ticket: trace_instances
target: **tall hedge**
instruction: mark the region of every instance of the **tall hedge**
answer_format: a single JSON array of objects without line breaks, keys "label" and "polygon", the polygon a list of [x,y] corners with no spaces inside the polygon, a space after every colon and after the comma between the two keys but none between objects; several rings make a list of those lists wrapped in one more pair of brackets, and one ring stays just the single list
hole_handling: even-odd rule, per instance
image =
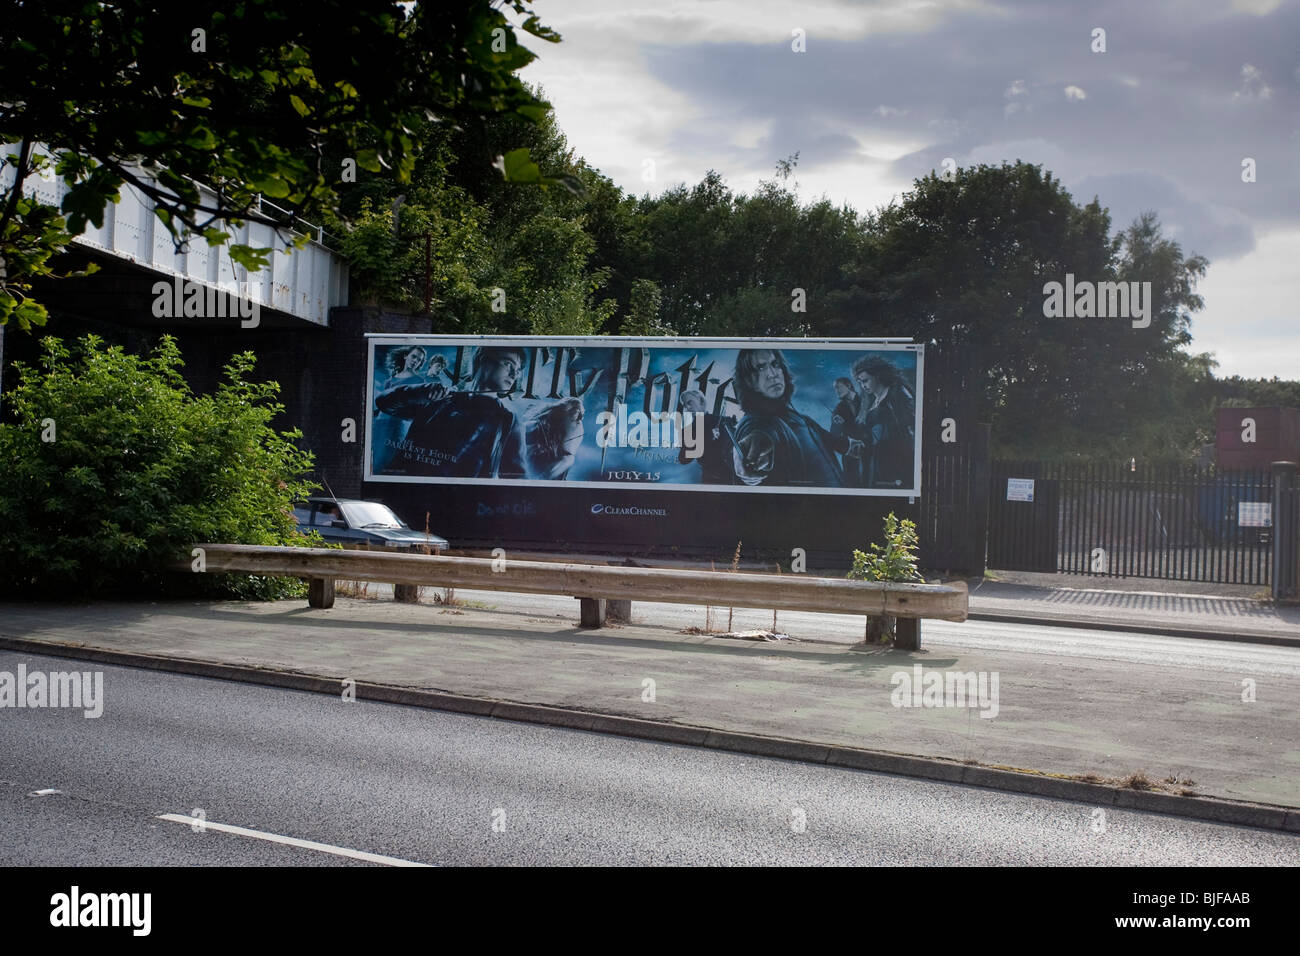
[{"label": "tall hedge", "polygon": [[18,384],[4,395],[5,420],[0,429],[0,590],[11,596],[64,599],[193,592],[270,599],[299,591],[295,580],[226,575],[168,573],[168,564],[188,555],[194,542],[292,545],[307,543],[297,532],[291,505],[311,492],[312,454],[298,446],[299,431],[277,432],[269,423],[280,410],[278,384],[249,382],[255,359],[247,352],[233,356],[215,394],[193,395],[181,374],[183,360],[175,340],[165,335],[150,356],[138,356],[88,335],[70,348],[57,338],[45,337],[39,368],[17,364]]}]

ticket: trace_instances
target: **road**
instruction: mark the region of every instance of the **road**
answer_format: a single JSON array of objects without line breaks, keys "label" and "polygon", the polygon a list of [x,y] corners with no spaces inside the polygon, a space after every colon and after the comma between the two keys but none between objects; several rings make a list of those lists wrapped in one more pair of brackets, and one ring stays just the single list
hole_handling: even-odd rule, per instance
[{"label": "road", "polygon": [[[114,703],[96,720],[70,710],[0,710],[0,865],[369,865],[339,852],[355,851],[429,865],[734,864],[842,865],[869,864],[1298,865],[1300,840],[1295,836],[950,785],[766,759],[272,688],[0,652],[0,671],[102,669]],[[207,828],[211,823],[325,845],[314,849]],[[205,827],[159,818],[166,813],[188,819],[201,809]]]}]

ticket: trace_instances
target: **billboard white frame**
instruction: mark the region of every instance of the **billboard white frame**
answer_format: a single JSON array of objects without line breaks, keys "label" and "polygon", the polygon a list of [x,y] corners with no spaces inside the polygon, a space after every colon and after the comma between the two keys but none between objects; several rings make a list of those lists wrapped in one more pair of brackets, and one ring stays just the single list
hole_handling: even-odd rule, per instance
[{"label": "billboard white frame", "polygon": [[[906,338],[744,338],[589,336],[528,336],[367,333],[366,403],[363,481],[435,485],[440,484],[543,488],[579,488],[626,492],[652,490],[733,494],[785,494],[869,497],[900,497],[913,499],[921,494],[924,375],[924,346]],[[606,348],[657,347],[733,349],[765,348],[782,351],[801,350],[888,351],[911,352],[917,355],[915,403],[915,446],[913,484],[910,488],[793,487],[732,485],[499,478],[471,478],[373,474],[371,445],[375,382],[375,359],[377,346],[408,345],[455,347],[476,347],[485,346]]]}]

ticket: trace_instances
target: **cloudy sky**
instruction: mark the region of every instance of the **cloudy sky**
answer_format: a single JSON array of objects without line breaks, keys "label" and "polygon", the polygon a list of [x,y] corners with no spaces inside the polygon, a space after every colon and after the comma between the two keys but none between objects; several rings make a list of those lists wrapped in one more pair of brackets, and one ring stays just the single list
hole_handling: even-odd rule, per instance
[{"label": "cloudy sky", "polygon": [[[1216,352],[1222,375],[1300,377],[1300,42],[1300,0],[1109,0],[1069,4],[1056,0],[804,0],[534,0],[537,14],[564,37],[558,46],[528,38],[539,58],[522,76],[543,86],[572,147],[627,191],[656,193],[678,182],[694,184],[712,167],[736,190],[751,191],[780,158],[799,152],[796,180],[804,199],[826,197],[867,211],[888,202],[950,156],[960,165],[1020,160],[1044,164],[1082,204],[1098,195],[1118,230],[1147,208],[1157,211],[1166,234],[1212,263],[1199,290],[1206,308],[1193,317],[1194,350]],[[1243,182],[1243,160],[1254,159],[1256,182]],[[1104,30],[1105,52],[1094,52],[1096,29]]]}]

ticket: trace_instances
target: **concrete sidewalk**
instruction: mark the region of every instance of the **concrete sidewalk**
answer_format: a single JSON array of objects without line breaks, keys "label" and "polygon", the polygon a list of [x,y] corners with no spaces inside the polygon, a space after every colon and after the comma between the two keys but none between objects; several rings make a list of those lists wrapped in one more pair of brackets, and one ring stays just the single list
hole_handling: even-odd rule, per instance
[{"label": "concrete sidewalk", "polygon": [[[970,594],[970,619],[983,621],[1125,631],[1183,637],[1300,647],[1300,604],[1276,605],[1268,599],[1266,586],[1073,574],[997,571],[985,578],[965,578]],[[544,559],[561,562],[620,563],[601,555],[531,554],[526,559]],[[684,610],[685,606],[655,605],[654,621],[665,615],[672,621],[696,615],[697,609]],[[657,560],[637,566],[703,570],[700,562]],[[770,566],[741,561],[740,570],[770,574]],[[771,611],[745,614],[750,622],[771,616]],[[837,578],[841,572],[822,568],[811,573]],[[391,594],[383,585],[368,585],[371,594]],[[849,627],[849,640],[860,639],[860,630]],[[746,627],[771,626],[749,622]],[[464,552],[481,558],[484,553]]]},{"label": "concrete sidewalk", "polygon": [[[1300,606],[1279,605],[1246,597],[1160,590],[1123,590],[1099,586],[1047,587],[987,580],[970,582],[970,618],[980,620],[1136,631],[1169,635],[1280,644],[1300,647]],[[1145,582],[1177,589],[1179,582]],[[1223,589],[1240,592],[1242,588]]]},{"label": "concrete sidewalk", "polygon": [[[1128,631],[1183,637],[1300,647],[1300,604],[1276,605],[1268,599],[1266,586],[1091,575],[1010,571],[998,570],[983,578],[964,578],[970,591],[970,619],[995,622]],[[525,559],[604,564],[621,562],[604,555],[531,553]],[[696,616],[698,609],[679,605],[655,605],[654,621],[669,622]],[[704,570],[699,561],[657,559],[648,563],[625,561],[636,566]],[[740,570],[770,574],[770,566],[742,560]],[[392,595],[386,585],[367,585],[371,595]],[[840,571],[819,568],[808,573],[838,578]],[[756,621],[772,612],[746,612],[746,620]],[[485,552],[466,552],[465,556],[491,556]],[[746,627],[769,626],[750,622]]]},{"label": "concrete sidewalk", "polygon": [[[576,601],[528,599],[531,611],[410,605],[341,598],[331,611],[310,611],[303,602],[104,604],[82,607],[0,604],[0,646],[33,652],[146,656],[148,663],[206,673],[193,662],[255,669],[272,684],[278,675],[309,675],[337,683],[349,678],[362,683],[635,718],[666,728],[687,727],[954,761],[1061,776],[1092,774],[1111,779],[1141,772],[1154,781],[1173,780],[1167,790],[1289,807],[1300,805],[1300,651],[1282,647],[1225,646],[1215,654],[1161,652],[1160,663],[1083,657],[1007,648],[972,649],[970,640],[944,645],[944,632],[959,636],[964,625],[949,624],[926,639],[923,651],[910,653],[839,642],[762,643],[682,633],[677,626],[635,624],[593,632],[576,629]],[[998,676],[997,716],[981,717],[979,709],[894,707],[895,674],[911,674],[918,664],[927,670],[975,672]],[[1254,681],[1254,701],[1243,701],[1243,679]],[[111,713],[113,688],[106,685],[106,715]],[[1291,813],[1287,826],[1300,829],[1300,814]]]}]

